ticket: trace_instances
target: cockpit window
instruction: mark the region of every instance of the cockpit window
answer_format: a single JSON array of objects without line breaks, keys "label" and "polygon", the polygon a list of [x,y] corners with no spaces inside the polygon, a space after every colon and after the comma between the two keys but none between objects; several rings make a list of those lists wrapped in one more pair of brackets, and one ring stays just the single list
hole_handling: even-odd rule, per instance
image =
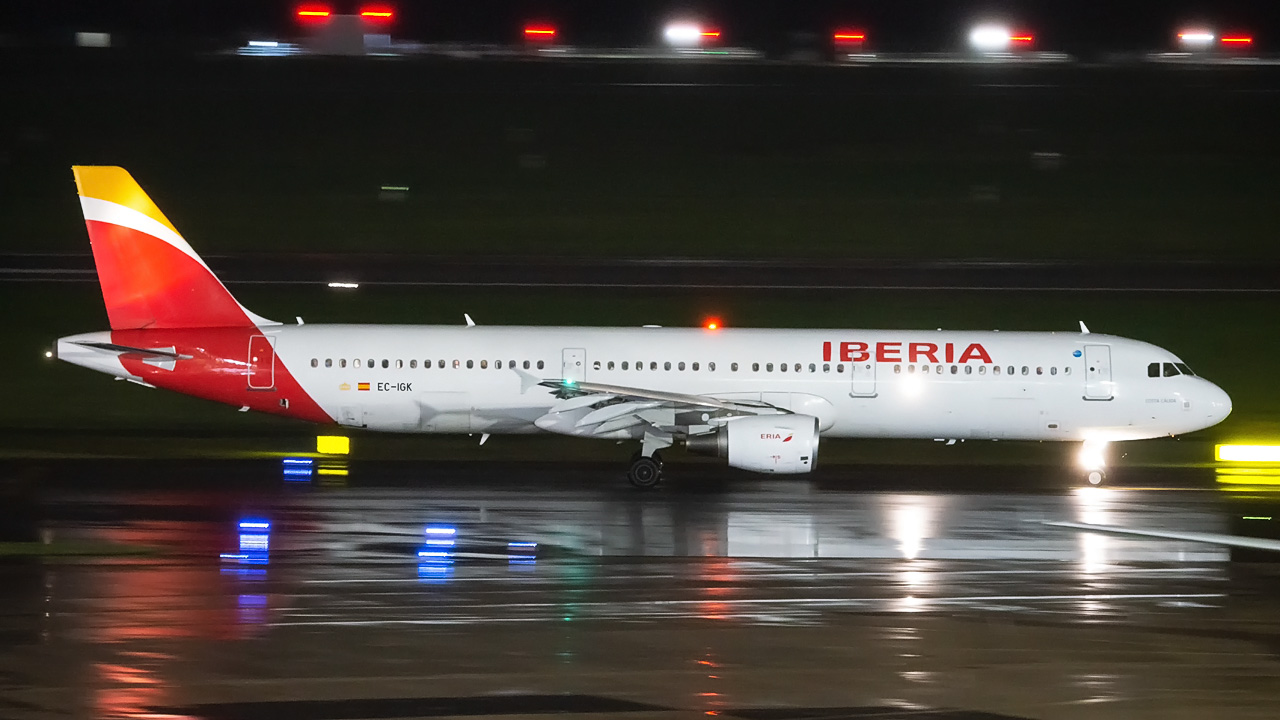
[{"label": "cockpit window", "polygon": [[1165,362],[1163,365],[1163,377],[1172,377],[1180,374],[1178,370],[1173,363]]},{"label": "cockpit window", "polygon": [[1191,370],[1187,364],[1183,363],[1175,363],[1176,368],[1184,375],[1195,376],[1195,373]]},{"label": "cockpit window", "polygon": [[1160,363],[1150,363],[1148,366],[1148,377],[1156,378],[1160,376]]}]

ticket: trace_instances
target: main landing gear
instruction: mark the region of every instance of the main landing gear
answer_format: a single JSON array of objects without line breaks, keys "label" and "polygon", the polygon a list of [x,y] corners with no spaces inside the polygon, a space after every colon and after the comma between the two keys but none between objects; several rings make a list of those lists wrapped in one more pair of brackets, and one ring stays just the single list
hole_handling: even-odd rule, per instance
[{"label": "main landing gear", "polygon": [[651,489],[660,483],[662,476],[662,461],[660,455],[656,452],[647,457],[638,451],[633,457],[627,475],[629,482],[635,487],[641,489]]}]

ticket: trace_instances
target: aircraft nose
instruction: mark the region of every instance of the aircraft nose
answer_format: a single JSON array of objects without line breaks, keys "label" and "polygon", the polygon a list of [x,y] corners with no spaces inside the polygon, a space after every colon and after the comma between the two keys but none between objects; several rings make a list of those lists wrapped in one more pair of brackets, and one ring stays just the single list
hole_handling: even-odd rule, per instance
[{"label": "aircraft nose", "polygon": [[1233,407],[1231,399],[1225,391],[1212,383],[1208,383],[1209,387],[1207,395],[1207,401],[1210,413],[1210,417],[1215,423],[1224,420],[1231,412]]}]

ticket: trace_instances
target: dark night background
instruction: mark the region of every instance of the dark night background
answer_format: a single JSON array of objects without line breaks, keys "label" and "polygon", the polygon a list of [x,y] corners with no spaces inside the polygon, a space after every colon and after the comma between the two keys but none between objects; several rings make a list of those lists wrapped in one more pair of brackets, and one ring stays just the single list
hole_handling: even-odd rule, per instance
[{"label": "dark night background", "polygon": [[[1004,2],[915,0],[641,2],[634,0],[546,0],[539,2],[403,0],[390,3],[397,11],[394,35],[423,41],[508,42],[527,20],[542,18],[557,22],[567,43],[625,46],[655,43],[663,20],[678,13],[704,18],[723,29],[725,42],[778,52],[812,34],[822,37],[840,25],[866,27],[877,49],[889,51],[925,51],[953,49],[963,44],[965,28],[980,18],[1004,18],[1036,33],[1040,47],[1083,54],[1145,50],[1168,47],[1179,26],[1205,21],[1220,31],[1254,34],[1259,49],[1275,49],[1280,29],[1280,3],[1239,0],[1207,1],[1123,0],[1119,2],[1009,1]],[[287,34],[296,29],[292,16],[299,3],[255,0],[111,0],[70,2],[55,0],[8,0],[0,14],[0,35],[5,43],[65,43],[77,29],[116,32],[138,46],[165,46],[239,34]],[[334,0],[328,3],[335,11],[354,10],[362,3]]]}]

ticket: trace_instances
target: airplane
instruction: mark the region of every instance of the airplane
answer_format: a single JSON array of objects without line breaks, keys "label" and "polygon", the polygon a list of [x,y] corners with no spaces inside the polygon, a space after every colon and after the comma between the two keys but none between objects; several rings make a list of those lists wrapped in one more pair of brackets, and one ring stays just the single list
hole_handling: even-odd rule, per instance
[{"label": "airplane", "polygon": [[1091,332],[1035,332],[820,329],[779,329],[477,326],[469,316],[459,325],[282,324],[256,315],[237,301],[124,168],[77,165],[73,170],[111,329],[69,336],[56,342],[56,358],[149,387],[163,388],[237,407],[321,424],[388,432],[481,434],[481,444],[492,434],[544,433],[640,443],[626,475],[633,486],[650,489],[663,478],[661,451],[680,443],[690,452],[723,457],[729,466],[762,473],[793,474],[814,471],[822,438],[911,438],[933,440],[1031,440],[1081,443],[1080,465],[1091,485],[1105,479],[1107,444],[1191,432],[1220,423],[1232,410],[1230,397],[1165,349],[1141,341]]}]

